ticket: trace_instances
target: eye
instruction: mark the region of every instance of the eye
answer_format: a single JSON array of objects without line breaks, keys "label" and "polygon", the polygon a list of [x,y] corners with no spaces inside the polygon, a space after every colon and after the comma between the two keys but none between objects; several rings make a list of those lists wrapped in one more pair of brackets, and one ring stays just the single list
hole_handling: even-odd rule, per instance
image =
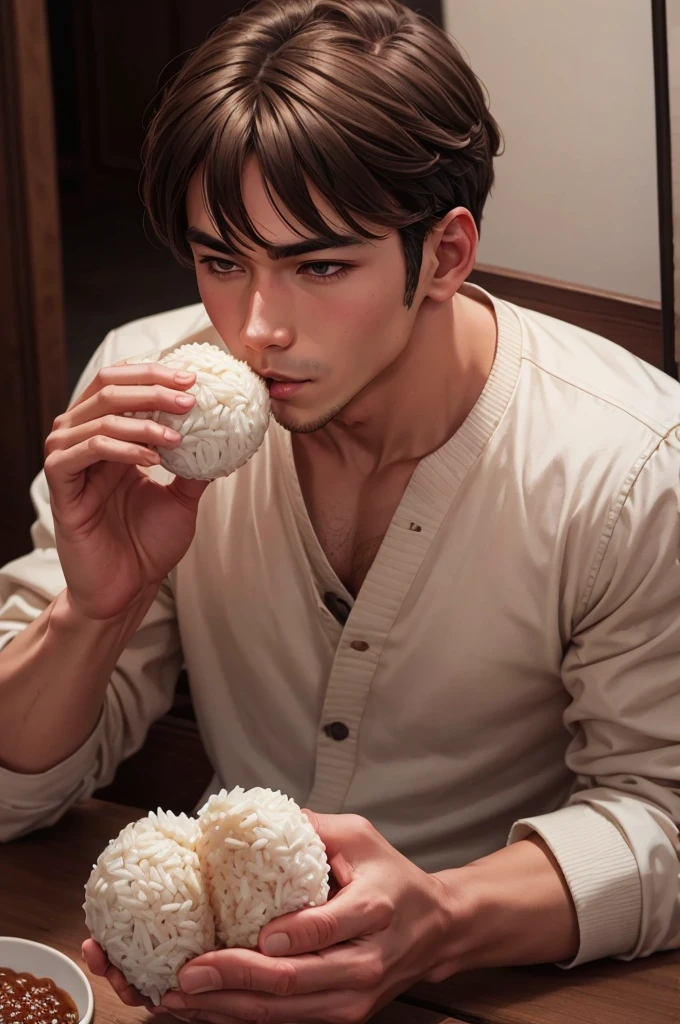
[{"label": "eye", "polygon": [[206,265],[208,272],[218,277],[223,277],[228,276],[236,266],[231,260],[208,256],[202,256],[199,261],[202,264]]},{"label": "eye", "polygon": [[[315,261],[304,264],[300,269],[304,275],[317,280],[335,280],[343,276],[350,271],[351,266],[346,264],[329,261]],[[331,273],[327,271],[331,268],[338,268]]]}]

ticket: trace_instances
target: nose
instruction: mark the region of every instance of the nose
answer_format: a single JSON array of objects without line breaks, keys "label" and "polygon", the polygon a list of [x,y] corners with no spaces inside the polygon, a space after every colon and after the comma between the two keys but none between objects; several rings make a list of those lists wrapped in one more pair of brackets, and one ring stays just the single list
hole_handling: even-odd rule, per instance
[{"label": "nose", "polygon": [[281,296],[276,296],[260,286],[254,288],[249,296],[247,309],[241,332],[241,339],[246,347],[256,351],[262,351],[270,347],[287,348],[293,340],[293,333],[285,315]]}]

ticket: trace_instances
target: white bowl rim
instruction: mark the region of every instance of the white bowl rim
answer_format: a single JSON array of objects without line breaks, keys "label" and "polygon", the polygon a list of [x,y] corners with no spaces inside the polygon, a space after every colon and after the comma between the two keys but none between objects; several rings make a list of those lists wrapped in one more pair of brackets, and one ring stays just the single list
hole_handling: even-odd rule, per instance
[{"label": "white bowl rim", "polygon": [[6,935],[0,935],[0,947],[5,943],[14,945],[34,947],[46,949],[57,958],[67,963],[80,977],[84,983],[87,994],[87,1005],[85,1013],[80,1019],[79,1024],[88,1024],[92,1021],[94,1008],[94,996],[91,984],[83,971],[70,957],[54,947],[37,941]]}]

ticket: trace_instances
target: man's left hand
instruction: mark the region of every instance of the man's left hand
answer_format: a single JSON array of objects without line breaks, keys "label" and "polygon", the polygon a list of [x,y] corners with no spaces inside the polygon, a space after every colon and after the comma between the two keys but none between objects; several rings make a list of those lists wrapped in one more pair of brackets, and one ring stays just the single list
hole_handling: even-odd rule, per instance
[{"label": "man's left hand", "polygon": [[241,1024],[248,1021],[270,1024],[319,1021],[358,1024],[418,980],[441,980],[455,970],[451,949],[456,911],[455,898],[438,876],[425,873],[394,849],[365,819],[354,815],[324,816],[305,811],[324,842],[338,892],[325,905],[296,912],[271,921],[260,933],[259,950],[221,949],[195,958],[179,974],[181,990],[166,994],[161,1005],[184,1019],[196,1018],[219,1024]]}]

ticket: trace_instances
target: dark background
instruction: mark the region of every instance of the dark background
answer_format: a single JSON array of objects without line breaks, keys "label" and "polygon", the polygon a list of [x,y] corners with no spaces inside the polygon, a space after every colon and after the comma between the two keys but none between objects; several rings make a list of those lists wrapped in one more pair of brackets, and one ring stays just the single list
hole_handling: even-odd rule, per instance
[{"label": "dark background", "polygon": [[[183,268],[145,231],[143,208],[138,193],[142,140],[159,90],[180,67],[185,56],[225,18],[245,5],[237,0],[48,0],[48,13],[57,142],[63,254],[69,389],[73,388],[80,371],[108,330],[138,317],[196,302],[199,298],[192,272]],[[440,0],[415,0],[408,5],[441,22]]]}]

